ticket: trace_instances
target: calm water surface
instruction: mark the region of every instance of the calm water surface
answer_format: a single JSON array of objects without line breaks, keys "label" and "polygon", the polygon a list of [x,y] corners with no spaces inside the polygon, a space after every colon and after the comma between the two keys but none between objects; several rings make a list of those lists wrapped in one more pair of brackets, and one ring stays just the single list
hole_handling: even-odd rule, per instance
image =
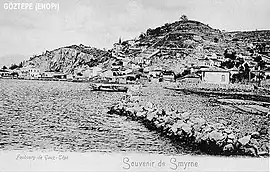
[{"label": "calm water surface", "polygon": [[164,154],[184,154],[188,152],[176,146],[167,139],[159,135],[155,132],[147,129],[141,124],[135,121],[131,121],[123,117],[107,114],[107,108],[120,99],[124,93],[91,92],[88,87],[88,83],[55,82],[51,81],[10,80],[5,79],[0,79],[0,150],[44,150],[67,151],[76,151],[83,152],[87,151],[124,152],[159,153]]}]

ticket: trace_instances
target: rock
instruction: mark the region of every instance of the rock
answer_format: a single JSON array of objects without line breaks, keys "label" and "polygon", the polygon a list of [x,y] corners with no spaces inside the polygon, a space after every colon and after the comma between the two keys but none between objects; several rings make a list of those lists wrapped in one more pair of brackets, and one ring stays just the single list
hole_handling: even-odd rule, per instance
[{"label": "rock", "polygon": [[163,122],[159,123],[160,124],[156,127],[160,128],[165,126],[165,124],[166,123]]},{"label": "rock", "polygon": [[173,126],[170,124],[166,123],[164,127],[165,132],[167,130],[171,130],[169,129]]},{"label": "rock", "polygon": [[165,123],[169,121],[170,117],[166,116],[162,118]]},{"label": "rock", "polygon": [[185,123],[183,124],[182,125],[181,129],[186,133],[189,135],[193,134],[192,133],[192,129],[191,125]]},{"label": "rock", "polygon": [[259,146],[259,144],[256,139],[252,138],[250,140],[250,144],[257,147]]},{"label": "rock", "polygon": [[227,128],[223,131],[227,133],[227,134],[231,134],[232,132],[232,130]]},{"label": "rock", "polygon": [[177,134],[178,136],[182,136],[182,130],[178,130]]},{"label": "rock", "polygon": [[149,113],[148,113],[146,118],[148,121],[152,121],[152,120],[155,116],[156,115],[155,112],[151,112]]},{"label": "rock", "polygon": [[201,126],[198,124],[197,124],[193,125],[194,132],[195,131],[200,132],[201,130]]},{"label": "rock", "polygon": [[225,142],[226,141],[222,139],[222,140],[217,141],[216,144],[219,148],[222,148],[224,146]]},{"label": "rock", "polygon": [[186,122],[186,123],[192,127],[194,124],[194,123],[189,120]]},{"label": "rock", "polygon": [[132,107],[128,107],[127,106],[126,111],[128,111],[133,114],[137,113],[136,112],[134,108]]},{"label": "rock", "polygon": [[248,144],[251,138],[251,136],[249,135],[247,136],[245,136],[239,139],[238,140],[239,144],[240,143],[244,146]]},{"label": "rock", "polygon": [[178,127],[177,123],[176,123],[171,126],[171,130],[174,134],[175,133],[178,131]]},{"label": "rock", "polygon": [[257,154],[258,150],[257,152],[256,148],[252,147],[242,147],[242,149],[244,153],[244,155],[257,156],[258,156],[258,152]]},{"label": "rock", "polygon": [[235,148],[234,148],[233,144],[228,144],[223,147],[223,151],[226,153],[232,153],[233,152]]},{"label": "rock", "polygon": [[254,132],[251,134],[251,138],[255,138],[256,139],[260,137],[260,133],[258,132]]},{"label": "rock", "polygon": [[194,131],[195,143],[199,144],[200,142],[201,144],[201,137],[203,135],[199,132]]},{"label": "rock", "polygon": [[236,136],[235,138],[235,135],[232,133],[228,135],[228,139],[235,140]]},{"label": "rock", "polygon": [[215,131],[211,131],[213,132],[209,133],[209,136],[210,140],[218,142],[216,141],[218,141],[223,139],[224,137],[221,132]]},{"label": "rock", "polygon": [[[200,134],[200,139],[203,141],[207,141],[209,138],[209,134],[205,134],[205,133],[201,135]],[[198,139],[199,139],[199,138],[198,137]]]},{"label": "rock", "polygon": [[257,154],[260,156],[269,156],[269,152],[263,151],[262,151]]},{"label": "rock", "polygon": [[234,140],[232,139],[228,139],[227,142],[229,145],[230,143],[233,144],[234,142]]}]

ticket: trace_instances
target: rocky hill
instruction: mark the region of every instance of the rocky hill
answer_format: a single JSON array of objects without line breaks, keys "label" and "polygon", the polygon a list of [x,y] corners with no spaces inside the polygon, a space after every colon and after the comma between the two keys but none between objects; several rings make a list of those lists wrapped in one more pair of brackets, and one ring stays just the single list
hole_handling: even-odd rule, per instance
[{"label": "rocky hill", "polygon": [[[166,24],[156,28],[149,28],[146,32],[141,34],[137,39],[132,40],[133,43],[130,43],[131,40],[122,41],[116,44],[121,46],[121,48],[114,47],[111,55],[111,51],[105,51],[82,45],[75,45],[59,48],[52,51],[47,51],[41,55],[35,56],[31,58],[23,66],[32,65],[39,68],[44,71],[56,71],[69,73],[73,73],[78,68],[87,68],[101,64],[107,68],[109,64],[113,63],[116,57],[126,58],[126,61],[133,61],[130,59],[136,59],[132,62],[137,63],[137,58],[149,58],[151,56],[151,62],[146,65],[158,66],[162,66],[181,74],[181,70],[194,65],[199,65],[201,59],[209,58],[214,54],[219,59],[227,58],[225,54],[241,54],[245,56],[249,56],[251,60],[257,56],[253,53],[259,53],[267,59],[268,57],[270,63],[269,53],[270,51],[270,31],[264,30],[265,31],[233,32],[227,32],[212,28],[209,26],[198,21],[190,20],[181,20]],[[228,64],[238,63],[239,59],[233,59],[237,60]],[[241,65],[244,60],[240,59]],[[234,65],[226,65],[232,67]]]},{"label": "rocky hill", "polygon": [[102,64],[109,59],[110,59],[111,54],[107,51],[102,50],[95,48],[82,45],[70,45],[72,46],[68,46],[56,49],[51,51],[47,51],[44,53],[40,55],[32,57],[29,60],[25,62],[23,66],[28,66],[30,65],[41,69],[41,71],[51,71],[69,73],[73,73],[75,69],[80,68],[85,68],[95,66],[101,64]]},{"label": "rocky hill", "polygon": [[[191,20],[181,20],[155,28],[150,28],[144,33],[140,35],[135,44],[136,48],[140,48],[144,49],[141,55],[136,55],[141,57],[157,50],[161,50],[153,58],[152,65],[163,66],[177,72],[177,70],[183,68],[194,65],[198,65],[200,59],[204,59],[210,57],[214,54],[218,59],[222,59],[226,58],[224,53],[239,54],[253,58],[255,52],[259,54],[269,56],[267,53],[267,46],[269,49],[270,43],[270,31],[266,30],[262,31],[230,32],[220,31],[200,22]],[[125,51],[126,55],[134,54],[133,50],[126,49]],[[122,44],[127,44],[124,40]]]}]

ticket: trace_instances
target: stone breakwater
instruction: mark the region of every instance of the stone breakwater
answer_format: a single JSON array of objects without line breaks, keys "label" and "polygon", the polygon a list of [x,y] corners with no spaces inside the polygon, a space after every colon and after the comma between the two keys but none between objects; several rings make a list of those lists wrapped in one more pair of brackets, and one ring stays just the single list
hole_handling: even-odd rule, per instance
[{"label": "stone breakwater", "polygon": [[156,131],[167,136],[173,140],[189,147],[198,149],[203,152],[208,154],[217,155],[232,155],[255,156],[253,157],[262,156],[269,156],[269,152],[259,152],[256,144],[257,140],[260,136],[259,132],[254,132],[250,134],[243,137],[239,137],[239,131],[226,124],[218,123],[213,124],[208,122],[202,118],[196,117],[190,112],[181,112],[177,110],[165,110],[155,107],[152,103],[148,102],[142,102],[135,98],[136,99],[129,99],[123,100],[112,106],[108,112],[110,114],[115,114],[128,117],[133,120],[137,120],[141,122],[148,128]]}]

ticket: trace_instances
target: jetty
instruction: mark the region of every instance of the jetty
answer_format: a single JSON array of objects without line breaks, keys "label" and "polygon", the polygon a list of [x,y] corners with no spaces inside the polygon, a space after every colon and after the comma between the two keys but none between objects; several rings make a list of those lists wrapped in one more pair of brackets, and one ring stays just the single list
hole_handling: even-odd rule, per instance
[{"label": "jetty", "polygon": [[155,105],[149,102],[148,103],[142,102],[138,99],[130,97],[123,100],[110,107],[108,113],[127,117],[140,122],[151,130],[154,130],[163,135],[180,144],[194,149],[198,149],[206,154],[215,155],[231,155],[252,156],[256,157],[261,156],[269,156],[269,152],[263,151],[260,152],[256,144],[254,144],[260,136],[259,132],[255,131],[247,135],[243,136],[240,135],[238,130],[224,123],[209,123],[204,119],[195,115],[190,112],[183,112],[176,110],[166,111],[163,109],[155,107]]}]

